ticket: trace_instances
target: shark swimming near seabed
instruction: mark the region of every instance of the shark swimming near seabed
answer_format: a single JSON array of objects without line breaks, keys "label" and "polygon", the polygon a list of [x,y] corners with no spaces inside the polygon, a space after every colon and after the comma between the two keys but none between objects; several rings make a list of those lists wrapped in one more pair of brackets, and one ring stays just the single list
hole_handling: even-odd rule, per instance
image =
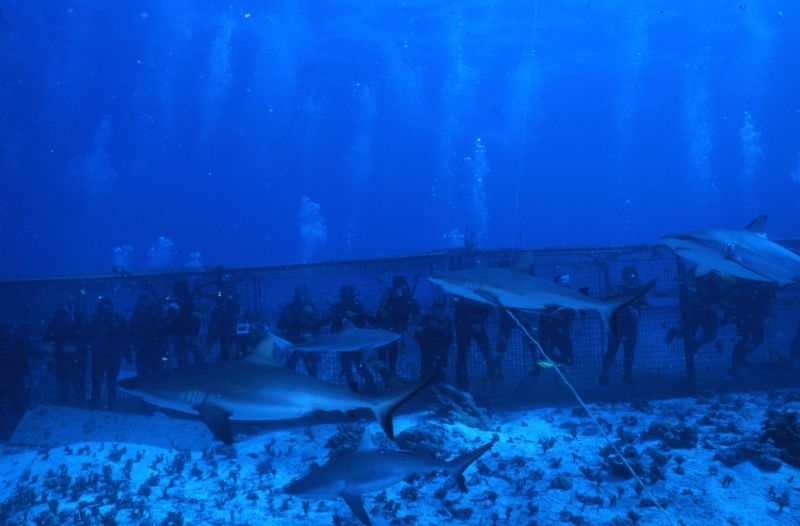
[{"label": "shark swimming near seabed", "polygon": [[590,297],[586,289],[573,290],[531,274],[527,271],[531,268],[532,253],[526,252],[509,268],[477,268],[453,271],[429,277],[430,281],[442,287],[446,291],[464,297],[500,307],[553,312],[563,309],[573,309],[582,313],[586,310],[594,310],[598,311],[604,323],[613,333],[617,333],[616,317],[618,312],[634,302],[652,289],[656,283],[655,279],[623,295],[605,299]]},{"label": "shark swimming near seabed", "polygon": [[765,233],[767,214],[762,214],[756,218],[743,230],[711,229],[694,231],[681,234],[662,236],[661,241],[680,256],[699,265],[694,275],[701,276],[714,270],[736,277],[760,281],[775,282],[782,286],[793,283],[800,283],[800,254],[769,240]]},{"label": "shark swimming near seabed", "polygon": [[463,493],[469,492],[462,472],[494,445],[494,440],[476,449],[449,461],[445,461],[411,451],[378,449],[373,443],[372,436],[368,426],[362,436],[359,447],[355,452],[334,459],[284,488],[286,494],[314,500],[335,500],[341,496],[359,520],[368,526],[372,524],[363,504],[363,494],[383,490],[419,474],[447,470]]},{"label": "shark swimming near seabed", "polygon": [[370,409],[388,437],[394,438],[392,417],[397,408],[428,385],[434,379],[431,375],[375,398],[368,398],[349,388],[332,384],[286,368],[273,359],[274,343],[272,336],[262,341],[250,355],[240,360],[197,365],[123,379],[116,384],[120,391],[139,397],[154,405],[200,416],[215,436],[226,444],[234,443],[228,420],[260,421],[294,419],[321,411],[340,411],[345,413],[362,408]]},{"label": "shark swimming near seabed", "polygon": [[294,344],[271,334],[277,346],[282,350],[288,353],[295,351],[336,352],[361,351],[361,362],[366,364],[372,350],[392,342],[400,338],[400,334],[386,330],[367,328],[357,328],[349,320],[343,319],[343,331],[310,340],[306,342]]}]

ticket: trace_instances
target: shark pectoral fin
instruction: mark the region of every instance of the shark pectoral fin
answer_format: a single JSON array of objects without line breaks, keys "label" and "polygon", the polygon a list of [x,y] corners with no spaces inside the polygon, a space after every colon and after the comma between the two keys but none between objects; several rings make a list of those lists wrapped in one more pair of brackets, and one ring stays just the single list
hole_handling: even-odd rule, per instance
[{"label": "shark pectoral fin", "polygon": [[195,407],[203,421],[214,435],[217,438],[227,445],[232,445],[234,441],[232,432],[229,426],[229,419],[231,413],[220,408],[204,404]]},{"label": "shark pectoral fin", "polygon": [[364,507],[362,495],[355,493],[345,491],[340,494],[351,510],[359,520],[368,526],[372,525],[371,521]]},{"label": "shark pectoral fin", "polygon": [[695,271],[695,275],[696,277],[700,277],[705,275],[714,270],[713,268],[707,265],[700,263],[702,264],[699,264]]},{"label": "shark pectoral fin", "polygon": [[494,440],[477,449],[460,456],[446,463],[448,464],[447,468],[451,476],[455,481],[460,490],[464,493],[468,492],[465,480],[463,474],[466,468],[474,462],[494,445],[495,441]]},{"label": "shark pectoral fin", "polygon": [[361,364],[359,365],[365,365],[365,367],[368,363],[369,358],[372,353],[373,349],[370,345],[361,349],[360,350],[360,356]]},{"label": "shark pectoral fin", "polygon": [[487,302],[498,307],[502,307],[502,305],[497,297],[485,291],[481,290],[475,290],[474,293],[483,299]]},{"label": "shark pectoral fin", "polygon": [[744,262],[738,255],[733,255],[727,258],[737,264],[743,268],[759,276],[763,277],[765,281],[775,281],[773,278],[755,269],[748,266]]}]

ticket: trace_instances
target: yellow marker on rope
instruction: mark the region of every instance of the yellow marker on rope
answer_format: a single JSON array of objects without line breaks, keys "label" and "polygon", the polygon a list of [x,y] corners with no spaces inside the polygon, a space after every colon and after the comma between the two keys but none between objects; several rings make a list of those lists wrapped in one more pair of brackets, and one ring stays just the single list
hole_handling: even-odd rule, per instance
[{"label": "yellow marker on rope", "polygon": [[560,367],[564,364],[555,363],[555,362],[546,361],[542,360],[544,361],[536,361],[537,365],[543,368],[552,367]]}]

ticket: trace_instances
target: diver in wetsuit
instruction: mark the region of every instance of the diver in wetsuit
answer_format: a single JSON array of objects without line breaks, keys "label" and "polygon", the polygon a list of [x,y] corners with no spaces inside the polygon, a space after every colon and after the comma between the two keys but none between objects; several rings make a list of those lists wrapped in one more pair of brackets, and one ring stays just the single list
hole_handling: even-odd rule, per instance
[{"label": "diver in wetsuit", "polygon": [[[617,352],[622,343],[624,351],[624,366],[623,381],[630,384],[634,383],[632,376],[632,369],[635,347],[637,342],[642,310],[648,306],[647,299],[641,297],[618,312],[617,317],[617,334],[609,333],[607,350],[603,357],[599,384],[604,387],[608,385],[609,379],[609,372]],[[620,296],[639,288],[639,275],[637,269],[627,267],[622,270],[623,285],[612,289],[609,297]]]}]

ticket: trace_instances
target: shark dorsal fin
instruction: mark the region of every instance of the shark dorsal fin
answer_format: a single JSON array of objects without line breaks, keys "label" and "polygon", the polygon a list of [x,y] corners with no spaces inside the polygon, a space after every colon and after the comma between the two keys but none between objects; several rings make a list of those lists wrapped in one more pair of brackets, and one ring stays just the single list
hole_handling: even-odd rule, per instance
[{"label": "shark dorsal fin", "polygon": [[244,358],[244,361],[248,361],[271,365],[278,365],[274,358],[274,340],[272,336],[269,336],[261,341],[251,353]]},{"label": "shark dorsal fin", "polygon": [[343,331],[349,331],[358,329],[353,325],[351,321],[346,318],[344,318],[342,323],[343,327]]},{"label": "shark dorsal fin", "polygon": [[511,270],[524,273],[530,273],[532,268],[533,260],[533,253],[529,251],[523,253],[510,267]]},{"label": "shark dorsal fin", "polygon": [[745,230],[756,234],[765,235],[765,229],[767,217],[767,214],[762,214],[757,217],[747,226]]},{"label": "shark dorsal fin", "polygon": [[358,447],[356,451],[366,451],[378,449],[374,444],[372,435],[369,424],[367,425],[363,433]]}]

